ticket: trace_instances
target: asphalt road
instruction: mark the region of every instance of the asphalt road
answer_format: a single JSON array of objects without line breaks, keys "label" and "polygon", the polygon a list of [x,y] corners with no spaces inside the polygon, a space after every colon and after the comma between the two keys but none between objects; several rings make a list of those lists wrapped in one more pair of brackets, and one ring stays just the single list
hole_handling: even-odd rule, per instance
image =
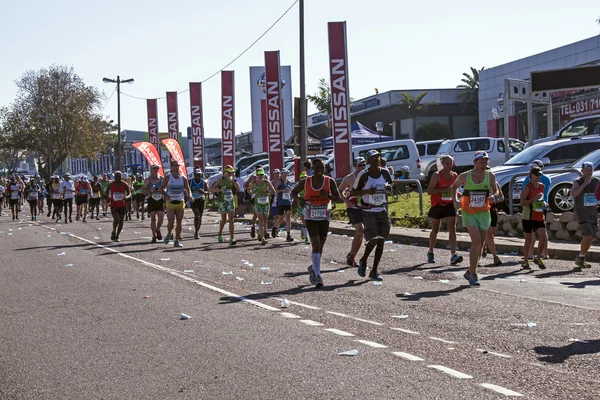
[{"label": "asphalt road", "polygon": [[[318,290],[309,285],[306,268],[310,262],[310,248],[299,241],[299,231],[292,232],[298,241],[290,244],[281,239],[271,239],[266,247],[249,237],[249,225],[236,224],[237,247],[216,243],[216,217],[205,216],[200,240],[192,240],[192,220],[185,220],[183,248],[149,243],[149,221],[127,221],[119,243],[109,242],[112,219],[60,225],[40,216],[40,222],[16,221],[0,216],[0,399],[280,399],[330,398],[335,399],[493,399],[519,395],[534,399],[597,399],[600,395],[600,319],[600,266],[584,272],[574,272],[572,262],[550,260],[546,271],[521,272],[519,257],[503,257],[505,265],[480,269],[481,288],[469,288],[462,276],[465,267],[449,265],[449,250],[436,250],[437,265],[426,264],[426,248],[387,243],[380,270],[384,279],[380,287],[358,276],[355,270],[344,265],[351,238],[333,234],[328,237],[322,264],[325,287]],[[354,357],[338,355],[349,350],[359,351]],[[290,308],[280,308],[282,298],[291,302]],[[192,317],[181,321],[181,312]]]}]

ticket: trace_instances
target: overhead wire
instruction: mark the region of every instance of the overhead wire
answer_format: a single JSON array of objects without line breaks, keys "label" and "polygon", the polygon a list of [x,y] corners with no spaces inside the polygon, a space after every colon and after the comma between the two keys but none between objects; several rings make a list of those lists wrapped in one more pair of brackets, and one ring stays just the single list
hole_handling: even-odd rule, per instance
[{"label": "overhead wire", "polygon": [[110,96],[106,102],[102,110],[103,113],[104,111],[112,98],[116,90],[116,85],[113,89],[113,90]]},{"label": "overhead wire", "polygon": [[[250,45],[231,61],[223,67],[207,78],[201,82],[204,83],[208,81],[217,75],[226,68],[228,67],[240,58],[254,46],[269,32],[284,18],[298,2],[300,0],[295,0],[291,5],[275,22]],[[148,98],[144,98],[128,94],[122,91],[121,90],[121,94],[134,99],[146,100]],[[187,89],[177,92],[178,95],[189,91],[188,87]],[[162,99],[166,98],[166,96],[155,98],[158,99]]]}]

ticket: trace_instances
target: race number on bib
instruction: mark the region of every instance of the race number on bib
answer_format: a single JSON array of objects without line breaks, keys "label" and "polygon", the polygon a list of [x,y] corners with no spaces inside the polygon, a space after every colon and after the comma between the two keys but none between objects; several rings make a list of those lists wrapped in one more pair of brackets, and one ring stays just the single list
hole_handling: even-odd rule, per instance
[{"label": "race number on bib", "polygon": [[204,193],[196,192],[192,192],[192,197],[195,199],[202,199],[204,195],[202,194]]},{"label": "race number on bib", "polygon": [[114,192],[113,195],[113,200],[116,201],[122,201],[124,198],[124,194],[121,192]]},{"label": "race number on bib", "polygon": [[98,193],[94,192],[92,194],[92,198],[98,198],[99,197]]},{"label": "race number on bib", "polygon": [[470,197],[469,206],[474,208],[477,207],[484,207],[486,204],[486,198],[487,194],[486,192],[476,191],[471,191],[469,197]]},{"label": "race number on bib", "polygon": [[288,201],[292,200],[291,199],[291,194],[288,192],[283,192],[282,195],[282,199]]},{"label": "race number on bib", "polygon": [[370,196],[370,203],[373,205],[382,205],[386,203],[386,196],[384,192],[380,193],[379,192],[371,195]]},{"label": "race number on bib", "polygon": [[60,193],[55,193],[52,195],[53,199],[60,199],[61,197]]},{"label": "race number on bib", "polygon": [[233,201],[233,194],[232,190],[228,189],[225,189],[223,193],[223,197],[224,201]]},{"label": "race number on bib", "polygon": [[587,207],[595,206],[598,204],[598,200],[596,198],[594,193],[585,193],[584,196],[584,206]]},{"label": "race number on bib", "polygon": [[257,203],[261,205],[263,205],[268,204],[269,200],[269,196],[265,195],[258,195],[257,198]]},{"label": "race number on bib", "polygon": [[152,194],[152,199],[158,201],[162,200],[162,193],[160,193],[156,192]]},{"label": "race number on bib", "polygon": [[80,194],[84,195],[87,194],[87,190],[85,189],[81,189],[80,192]]},{"label": "race number on bib", "polygon": [[538,212],[543,212],[545,206],[545,202],[543,200],[541,201],[534,201],[532,207],[533,207],[533,211]]},{"label": "race number on bib", "polygon": [[328,219],[328,206],[326,205],[313,205],[307,204],[305,209],[306,213],[306,218],[309,219]]},{"label": "race number on bib", "polygon": [[171,193],[170,198],[171,201],[182,201],[184,196],[183,197],[183,193],[177,192],[179,193]]},{"label": "race number on bib", "polygon": [[33,192],[29,194],[28,199],[31,200],[37,200],[38,198],[38,194],[37,192]]},{"label": "race number on bib", "polygon": [[448,191],[444,192],[443,192],[441,196],[442,201],[452,201],[451,193]]},{"label": "race number on bib", "polygon": [[19,192],[17,191],[12,191],[11,194],[11,199],[13,199],[14,200],[19,199]]}]

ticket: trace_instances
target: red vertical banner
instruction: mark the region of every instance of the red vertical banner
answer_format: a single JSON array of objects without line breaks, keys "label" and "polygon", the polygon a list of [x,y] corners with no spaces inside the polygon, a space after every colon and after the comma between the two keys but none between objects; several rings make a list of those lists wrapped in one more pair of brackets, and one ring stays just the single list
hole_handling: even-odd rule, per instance
[{"label": "red vertical banner", "polygon": [[160,152],[159,143],[158,124],[157,99],[147,99],[147,110],[148,128],[148,132],[149,142],[156,147],[156,150]]},{"label": "red vertical banner", "polygon": [[269,157],[269,167],[270,171],[283,168],[283,148],[284,144],[283,139],[283,117],[282,112],[281,89],[280,60],[279,51],[265,51],[265,66],[267,122],[268,147]]},{"label": "red vertical banner", "polygon": [[352,163],[351,155],[352,147],[350,123],[348,69],[346,38],[346,22],[328,22],[329,59],[331,98],[332,125],[335,161],[335,173],[336,177],[343,177],[351,173]]},{"label": "red vertical banner", "polygon": [[169,137],[178,141],[179,132],[178,117],[177,96],[177,92],[167,92],[166,95],[167,105],[168,127],[168,131]]},{"label": "red vertical banner", "polygon": [[191,123],[193,164],[194,168],[200,168],[203,172],[205,167],[204,156],[203,118],[202,99],[202,92],[201,83],[197,83],[189,82],[190,93]]},{"label": "red vertical banner", "polygon": [[223,167],[227,165],[235,166],[235,142],[234,138],[235,134],[235,127],[234,120],[235,116],[234,109],[235,100],[234,91],[234,71],[221,71],[222,91],[222,140],[221,147],[222,165]]},{"label": "red vertical banner", "polygon": [[268,152],[268,131],[267,126],[268,128],[267,113],[267,104],[265,99],[261,100],[261,116],[262,138],[262,151],[264,152]]}]

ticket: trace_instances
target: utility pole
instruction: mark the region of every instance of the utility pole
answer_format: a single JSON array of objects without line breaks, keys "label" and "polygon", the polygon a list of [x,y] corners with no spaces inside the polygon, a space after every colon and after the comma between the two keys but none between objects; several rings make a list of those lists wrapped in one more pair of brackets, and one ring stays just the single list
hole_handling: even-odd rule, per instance
[{"label": "utility pole", "polygon": [[117,170],[121,171],[123,167],[122,151],[121,142],[121,136],[120,113],[120,83],[133,83],[134,79],[132,78],[123,80],[122,81],[118,75],[116,80],[107,78],[103,78],[103,83],[116,83],[117,85],[116,91],[117,91],[117,108],[118,113],[117,117],[118,135],[118,140],[117,151],[115,156],[117,166]]},{"label": "utility pole", "polygon": [[304,0],[299,0],[299,45],[300,49],[299,53],[300,71],[300,129],[299,133],[300,149],[300,154],[301,162],[303,163],[307,161],[308,152],[307,133],[307,114],[306,93],[305,70],[305,54],[304,31]]}]

